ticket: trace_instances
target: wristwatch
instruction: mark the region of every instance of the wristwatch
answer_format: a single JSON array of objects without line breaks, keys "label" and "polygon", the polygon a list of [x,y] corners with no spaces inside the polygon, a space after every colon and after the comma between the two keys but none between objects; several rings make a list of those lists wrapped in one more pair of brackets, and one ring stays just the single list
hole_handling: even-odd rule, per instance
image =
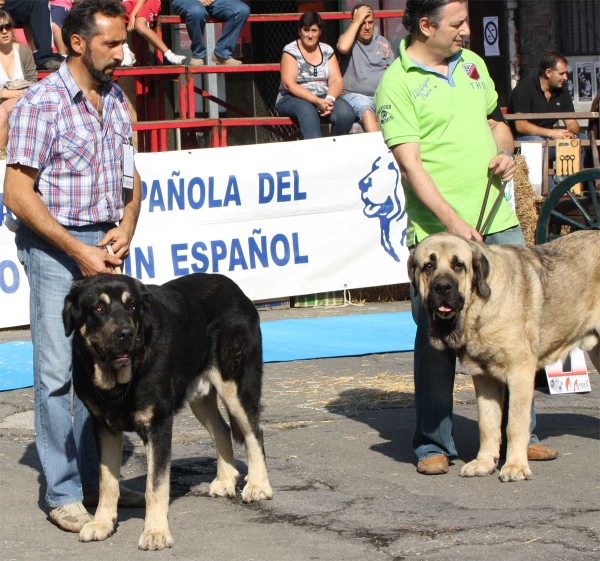
[{"label": "wristwatch", "polygon": [[498,153],[498,155],[503,154],[508,155],[516,164],[516,159],[515,155],[511,152],[507,150],[500,150]]}]

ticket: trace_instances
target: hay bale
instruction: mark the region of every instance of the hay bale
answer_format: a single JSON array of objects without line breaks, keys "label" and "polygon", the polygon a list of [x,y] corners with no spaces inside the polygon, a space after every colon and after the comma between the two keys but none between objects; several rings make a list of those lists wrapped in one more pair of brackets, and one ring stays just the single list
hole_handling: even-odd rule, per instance
[{"label": "hay bale", "polygon": [[524,157],[520,154],[516,156],[517,165],[517,169],[514,180],[516,214],[522,229],[527,246],[532,247],[535,243],[535,232],[539,216],[538,203],[540,198],[536,194],[529,179],[529,171]]}]

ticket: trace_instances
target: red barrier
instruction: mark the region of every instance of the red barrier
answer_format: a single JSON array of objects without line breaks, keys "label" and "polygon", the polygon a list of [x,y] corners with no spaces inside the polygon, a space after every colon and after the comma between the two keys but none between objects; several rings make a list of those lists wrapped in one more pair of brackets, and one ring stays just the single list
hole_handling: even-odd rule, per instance
[{"label": "red barrier", "polygon": [[[138,151],[167,151],[167,129],[194,129],[211,129],[210,146],[227,146],[227,128],[242,126],[260,126],[285,138],[294,138],[298,135],[287,136],[272,127],[293,124],[288,117],[259,117],[249,116],[232,106],[194,85],[194,75],[217,73],[225,74],[238,73],[279,72],[280,66],[277,62],[267,64],[246,64],[234,67],[211,65],[192,67],[180,65],[166,65],[127,67],[121,67],[114,72],[115,78],[133,76],[136,82],[135,91],[138,120],[132,128],[138,132]],[[195,119],[195,92],[237,114],[239,117],[216,119]],[[180,119],[165,121],[164,87],[165,78],[174,80],[179,86]],[[287,13],[285,14],[251,14],[247,20],[251,23],[297,21],[301,13]],[[165,15],[158,17],[157,34],[162,35],[162,24],[182,24],[180,16]],[[402,18],[404,10],[374,10],[375,19]],[[320,12],[323,20],[351,20],[351,12]],[[152,95],[151,80],[155,81],[156,96]],[[40,79],[47,76],[49,72],[39,72]],[[208,23],[217,23],[215,19],[209,18]]]}]

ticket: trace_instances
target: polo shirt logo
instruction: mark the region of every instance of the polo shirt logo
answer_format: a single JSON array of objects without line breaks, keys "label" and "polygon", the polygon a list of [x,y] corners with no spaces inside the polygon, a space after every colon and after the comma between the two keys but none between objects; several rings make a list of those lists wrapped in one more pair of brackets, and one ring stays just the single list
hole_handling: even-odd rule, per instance
[{"label": "polo shirt logo", "polygon": [[387,111],[391,110],[391,104],[386,104],[388,105],[383,105],[378,108],[377,113],[378,119],[380,124],[384,124],[388,122],[393,120],[393,116]]},{"label": "polo shirt logo", "polygon": [[478,80],[480,79],[480,75],[477,69],[476,64],[472,63],[466,63],[462,65],[462,66],[466,73],[470,78],[474,80]]},{"label": "polo shirt logo", "polygon": [[424,100],[431,94],[432,90],[431,85],[430,87],[431,78],[427,77],[425,81],[421,84],[415,88],[411,89],[411,92],[415,100],[419,98]]}]

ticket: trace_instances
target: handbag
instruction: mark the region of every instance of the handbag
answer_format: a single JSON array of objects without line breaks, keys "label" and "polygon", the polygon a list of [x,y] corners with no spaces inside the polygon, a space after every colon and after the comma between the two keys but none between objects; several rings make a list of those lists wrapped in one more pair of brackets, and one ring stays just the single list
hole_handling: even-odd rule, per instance
[{"label": "handbag", "polygon": [[12,90],[16,90],[25,89],[33,85],[35,83],[29,80],[21,79],[11,81],[7,82],[4,86],[5,89]]}]

